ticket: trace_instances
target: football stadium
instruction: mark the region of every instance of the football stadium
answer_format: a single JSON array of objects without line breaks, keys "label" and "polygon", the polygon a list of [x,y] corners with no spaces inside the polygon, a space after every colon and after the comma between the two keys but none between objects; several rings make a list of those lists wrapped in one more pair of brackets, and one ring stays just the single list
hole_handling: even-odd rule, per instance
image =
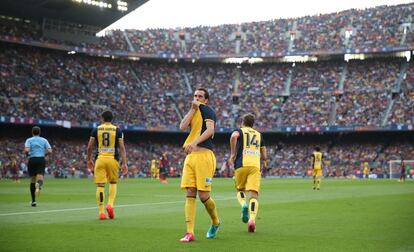
[{"label": "football stadium", "polygon": [[104,29],[133,11],[145,7],[149,0],[2,0],[0,7],[0,251],[414,251],[414,3],[408,3],[349,9],[323,14],[226,24],[171,28],[123,29]]}]

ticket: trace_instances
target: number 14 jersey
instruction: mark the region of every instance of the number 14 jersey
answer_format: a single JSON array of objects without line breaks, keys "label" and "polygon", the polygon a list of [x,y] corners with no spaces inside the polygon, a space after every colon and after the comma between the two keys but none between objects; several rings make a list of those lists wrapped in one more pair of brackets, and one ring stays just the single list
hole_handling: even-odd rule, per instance
[{"label": "number 14 jersey", "polygon": [[243,127],[236,130],[239,134],[237,141],[236,150],[236,158],[234,164],[235,169],[242,167],[258,167],[260,170],[260,148],[265,146],[261,133],[249,127]]}]

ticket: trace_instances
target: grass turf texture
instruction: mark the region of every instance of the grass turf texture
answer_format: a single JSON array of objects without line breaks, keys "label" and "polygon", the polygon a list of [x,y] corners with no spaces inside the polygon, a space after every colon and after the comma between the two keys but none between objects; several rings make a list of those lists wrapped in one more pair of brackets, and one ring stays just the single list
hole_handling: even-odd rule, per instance
[{"label": "grass turf texture", "polygon": [[95,197],[95,188],[92,181],[84,179],[63,180],[47,179],[36,208],[30,207],[29,182],[24,179],[21,184],[0,180],[0,251],[180,251],[355,251],[414,251],[414,181],[410,180],[400,184],[395,180],[323,180],[321,191],[311,190],[312,182],[308,179],[263,179],[256,233],[248,233],[246,224],[241,222],[240,208],[236,199],[233,179],[215,179],[213,185],[213,196],[216,201],[222,224],[217,238],[212,240],[204,238],[210,222],[208,215],[200,201],[197,201],[197,211],[195,231],[196,241],[188,244],[178,242],[185,232],[184,207],[184,192],[179,190],[179,179],[169,179],[169,184],[163,185],[158,182],[145,179],[132,179],[120,182],[115,207],[115,220],[99,221]]}]

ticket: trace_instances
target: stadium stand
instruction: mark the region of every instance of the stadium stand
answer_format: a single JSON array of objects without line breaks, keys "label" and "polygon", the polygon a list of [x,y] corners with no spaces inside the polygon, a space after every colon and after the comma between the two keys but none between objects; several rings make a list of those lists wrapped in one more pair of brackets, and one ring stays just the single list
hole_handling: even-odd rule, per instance
[{"label": "stadium stand", "polygon": [[[414,47],[414,34],[405,24],[409,24],[414,3],[396,6],[383,6],[362,10],[349,10],[337,13],[305,17],[209,27],[198,27],[178,29],[116,30],[110,31],[96,42],[76,42],[43,37],[41,22],[18,18],[0,17],[0,107],[0,116],[10,118],[23,118],[68,121],[77,126],[88,127],[98,122],[100,112],[106,109],[116,110],[116,123],[123,125],[135,125],[141,130],[177,131],[180,119],[188,109],[193,90],[200,85],[208,87],[211,94],[210,104],[216,110],[218,131],[227,132],[238,125],[237,118],[247,111],[256,114],[258,128],[266,132],[278,131],[282,128],[293,129],[328,127],[361,127],[412,126],[414,122],[414,62],[391,54],[387,51],[362,61],[357,60],[343,61],[344,50],[382,49],[403,46],[403,50]],[[320,144],[328,157],[328,172],[329,176],[349,175],[360,169],[360,161],[368,161],[383,174],[387,161],[400,155],[414,156],[413,143],[384,141],[362,143],[336,142],[332,140]],[[294,143],[288,141],[276,142],[272,140],[268,142],[272,166],[268,176],[292,176],[306,174],[310,154],[315,145],[304,142]],[[303,51],[320,52],[331,55],[316,62],[290,62],[270,61],[260,64],[223,64],[220,60],[185,62],[178,59],[180,55],[239,55],[257,53],[280,53],[286,55]],[[171,149],[179,149],[179,144],[156,142],[151,145],[127,142],[132,176],[147,175],[150,160],[166,152],[179,176],[184,154]],[[61,168],[66,173],[73,167],[81,174],[88,176],[84,161],[86,139],[63,140],[58,137],[53,143],[57,151],[52,157],[50,172],[59,174]],[[98,57],[82,53],[51,49],[44,44],[61,45],[107,51],[118,51],[156,56],[134,61],[124,57]],[[0,140],[3,165],[15,153],[20,153],[22,139],[13,139],[2,136]],[[222,142],[217,145],[218,168],[222,166],[228,147]],[[175,54],[178,58],[163,58],[164,53]],[[40,47],[31,44],[21,45],[25,42],[41,42]],[[18,154],[19,164],[25,158]]]}]

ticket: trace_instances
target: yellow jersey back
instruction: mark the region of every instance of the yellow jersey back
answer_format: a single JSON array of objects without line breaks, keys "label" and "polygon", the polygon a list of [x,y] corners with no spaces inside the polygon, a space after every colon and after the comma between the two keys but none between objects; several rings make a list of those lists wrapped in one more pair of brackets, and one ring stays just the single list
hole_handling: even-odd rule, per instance
[{"label": "yellow jersey back", "polygon": [[117,160],[119,160],[119,139],[123,139],[123,134],[121,130],[116,126],[110,123],[105,123],[100,125],[92,131],[91,137],[92,135],[96,140],[98,154],[97,152],[97,158],[102,157],[112,157]]},{"label": "yellow jersey back", "polygon": [[260,168],[260,161],[261,155],[260,148],[264,146],[264,142],[261,133],[249,127],[242,127],[242,128],[235,130],[239,132],[239,137],[237,140],[236,153],[236,157],[234,165],[235,169],[248,166],[251,167],[256,167]]},{"label": "yellow jersey back", "polygon": [[316,169],[322,169],[322,162],[323,156],[322,152],[315,151],[315,153],[314,151],[312,155],[313,161],[313,165],[312,165],[313,167],[311,168]]}]

